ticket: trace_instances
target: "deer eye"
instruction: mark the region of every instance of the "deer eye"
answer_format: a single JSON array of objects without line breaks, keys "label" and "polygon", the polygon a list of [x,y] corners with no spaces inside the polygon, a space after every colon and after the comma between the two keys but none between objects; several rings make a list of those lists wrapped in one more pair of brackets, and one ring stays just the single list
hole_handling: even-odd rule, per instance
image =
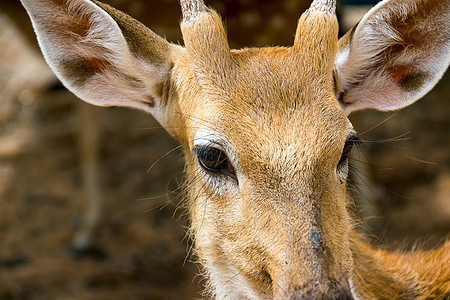
[{"label": "deer eye", "polygon": [[[359,144],[360,142],[359,138],[357,136],[353,135],[348,138],[344,145],[342,152],[341,157],[337,165],[337,170],[341,172],[338,173],[346,173],[347,171],[347,164],[344,164],[347,162],[349,154],[353,148],[353,146]],[[345,169],[344,172],[342,172],[342,169]]]},{"label": "deer eye", "polygon": [[199,165],[206,171],[210,173],[217,174],[221,174],[229,176],[236,179],[236,174],[234,169],[227,156],[222,150],[212,147],[197,147],[193,149],[195,153],[196,153]]},{"label": "deer eye", "polygon": [[353,138],[351,139],[350,139],[345,142],[341,157],[338,163],[338,167],[339,166],[343,163],[348,159],[348,155],[349,155],[353,147],[355,142]]}]

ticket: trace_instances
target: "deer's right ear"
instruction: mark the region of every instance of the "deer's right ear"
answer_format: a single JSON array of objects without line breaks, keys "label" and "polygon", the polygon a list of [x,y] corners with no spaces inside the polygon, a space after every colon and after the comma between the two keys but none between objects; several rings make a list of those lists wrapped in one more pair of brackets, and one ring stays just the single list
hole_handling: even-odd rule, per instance
[{"label": "deer's right ear", "polygon": [[107,5],[97,1],[79,0],[21,0],[30,16],[37,35],[38,41],[47,62],[58,77],[70,91],[82,99],[90,103],[101,106],[125,106],[138,108],[151,112],[156,107],[160,108],[168,99],[167,89],[162,87],[169,85],[172,65],[172,51],[181,47],[171,44],[131,17]]},{"label": "deer's right ear", "polygon": [[366,14],[358,25],[343,37],[339,42],[339,49],[335,63],[336,95],[346,113],[365,108],[372,108],[380,110],[392,110],[404,107],[419,99],[433,87],[446,71],[450,61],[450,0],[383,0]]}]

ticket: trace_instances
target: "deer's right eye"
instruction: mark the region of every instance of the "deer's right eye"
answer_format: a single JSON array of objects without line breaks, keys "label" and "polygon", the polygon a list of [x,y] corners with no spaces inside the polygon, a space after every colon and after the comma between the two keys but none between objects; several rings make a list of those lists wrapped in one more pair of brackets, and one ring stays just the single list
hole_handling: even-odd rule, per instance
[{"label": "deer's right eye", "polygon": [[196,154],[198,162],[201,167],[206,171],[210,173],[217,174],[221,174],[229,176],[236,179],[236,174],[234,169],[227,156],[222,150],[212,147],[197,147],[193,149]]}]

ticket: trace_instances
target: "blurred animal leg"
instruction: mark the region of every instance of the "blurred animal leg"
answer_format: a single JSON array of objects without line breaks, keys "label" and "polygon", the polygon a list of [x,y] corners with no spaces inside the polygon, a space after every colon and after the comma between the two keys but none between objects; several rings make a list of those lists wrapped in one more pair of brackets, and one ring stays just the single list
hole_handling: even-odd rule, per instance
[{"label": "blurred animal leg", "polygon": [[71,243],[72,249],[76,251],[82,251],[90,248],[94,234],[101,218],[101,205],[99,181],[98,158],[98,143],[99,129],[97,108],[80,101],[77,106],[81,126],[78,135],[78,141],[80,149],[80,160],[84,203],[84,210],[81,215],[79,227]]}]

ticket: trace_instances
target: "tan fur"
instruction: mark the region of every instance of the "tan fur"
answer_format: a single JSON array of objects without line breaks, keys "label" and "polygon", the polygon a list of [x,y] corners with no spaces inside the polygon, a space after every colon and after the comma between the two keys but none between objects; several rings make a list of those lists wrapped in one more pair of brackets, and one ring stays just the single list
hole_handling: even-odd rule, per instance
[{"label": "tan fur", "polygon": [[[449,294],[449,243],[436,251],[401,253],[387,252],[370,247],[353,229],[354,225],[348,210],[350,200],[346,194],[347,164],[343,152],[347,140],[355,134],[346,114],[357,108],[374,107],[373,85],[367,89],[370,101],[346,102],[355,90],[361,95],[360,84],[368,86],[360,72],[374,71],[370,64],[380,64],[379,55],[384,55],[383,66],[393,63],[388,69],[392,76],[367,73],[378,80],[376,84],[387,88],[379,92],[382,104],[388,98],[392,107],[404,105],[403,100],[411,96],[415,100],[437,81],[448,65],[448,42],[439,35],[434,54],[412,73],[413,65],[395,65],[400,56],[365,46],[364,41],[373,37],[366,27],[378,19],[391,20],[392,15],[383,11],[387,6],[400,15],[413,11],[406,5],[400,13],[395,1],[385,1],[369,13],[367,18],[338,44],[334,0],[317,0],[300,19],[292,48],[275,47],[256,49],[230,50],[220,17],[200,1],[182,1],[184,19],[181,26],[186,48],[169,44],[127,17],[100,3],[94,4],[85,0],[70,0],[87,11],[79,17],[83,33],[87,24],[97,24],[93,30],[98,38],[93,46],[106,46],[93,57],[90,48],[72,58],[80,68],[74,68],[66,63],[67,52],[47,42],[53,34],[57,40],[65,39],[56,32],[48,33],[49,13],[40,11],[47,0],[22,0],[31,13],[45,57],[67,85],[84,100],[99,105],[125,105],[141,108],[152,113],[182,145],[185,153],[188,199],[186,203],[191,219],[190,232],[195,245],[195,253],[202,264],[208,281],[207,294],[218,299],[419,299],[442,298]],[[226,157],[227,169],[220,174],[203,167],[195,150],[199,147],[220,151]],[[437,17],[428,16],[436,25],[449,15],[447,4]],[[75,30],[79,47],[92,42]],[[394,31],[387,22],[381,22],[380,31]],[[118,94],[108,91],[102,84],[110,81]],[[430,1],[418,1],[416,5],[439,5]],[[142,50],[153,39],[153,51]],[[414,76],[426,69],[432,76]],[[443,66],[430,73],[440,60]],[[379,41],[392,47],[391,39]],[[135,39],[138,34],[142,35],[143,44]],[[101,45],[101,37],[111,42]],[[116,36],[111,34],[114,30],[122,32]],[[363,71],[359,70],[357,63],[362,63]],[[368,60],[375,53],[375,61]],[[441,36],[448,36],[448,30]]]},{"label": "tan fur", "polygon": [[359,263],[355,267],[354,283],[356,287],[358,296],[362,299],[447,299],[450,295],[450,241],[448,241],[440,248],[436,250],[423,251],[419,249],[408,252],[396,251],[398,252],[390,252],[370,247],[367,243],[362,243],[359,238],[354,240],[355,249],[354,254],[354,259]]}]

